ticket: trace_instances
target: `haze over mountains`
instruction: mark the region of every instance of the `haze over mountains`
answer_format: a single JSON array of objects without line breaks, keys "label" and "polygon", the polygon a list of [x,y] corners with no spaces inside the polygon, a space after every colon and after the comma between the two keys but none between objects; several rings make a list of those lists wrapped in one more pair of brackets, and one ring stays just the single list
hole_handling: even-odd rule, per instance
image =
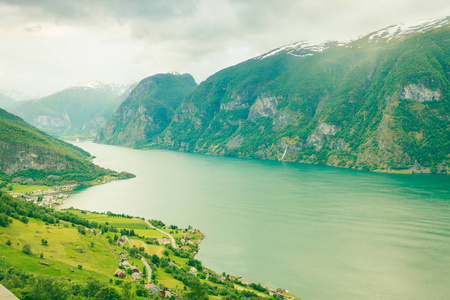
[{"label": "haze over mountains", "polygon": [[127,85],[111,84],[106,84],[98,82],[88,82],[73,86],[56,93],[37,99],[22,101],[6,107],[10,111],[18,115],[31,124],[45,131],[54,136],[64,138],[72,138],[76,137],[93,138],[106,122],[114,113],[117,108],[126,98],[133,88]]},{"label": "haze over mountains", "polygon": [[[142,141],[140,146],[155,147],[184,151],[267,159],[277,159],[372,170],[420,172],[438,171],[445,173],[449,162],[450,144],[449,115],[450,28],[449,17],[422,22],[388,27],[348,43],[329,42],[314,44],[303,42],[285,46],[214,74],[201,84],[181,102],[170,124],[159,136]],[[133,144],[130,140],[121,143],[125,145]],[[99,141],[110,142],[100,138]]]},{"label": "haze over mountains", "polygon": [[191,75],[161,74],[148,77],[119,97],[123,90],[99,84],[73,87],[56,94],[15,106],[13,111],[31,123],[56,136],[63,137],[84,136],[92,139],[99,131],[96,141],[104,143],[144,148],[154,147],[211,154],[314,163],[370,170],[406,172],[448,172],[450,147],[450,17],[391,26],[347,43],[332,41],[318,43],[300,42],[284,46],[216,73],[197,86]]}]

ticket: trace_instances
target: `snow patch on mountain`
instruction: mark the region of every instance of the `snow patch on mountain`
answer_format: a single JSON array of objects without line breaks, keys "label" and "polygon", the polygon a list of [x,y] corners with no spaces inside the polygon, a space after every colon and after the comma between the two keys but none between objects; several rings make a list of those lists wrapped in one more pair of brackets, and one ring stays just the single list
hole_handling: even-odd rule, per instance
[{"label": "snow patch on mountain", "polygon": [[117,95],[121,95],[122,94],[128,89],[129,85],[125,84],[111,83],[104,83],[97,81],[90,81],[83,83],[77,84],[68,88],[69,89],[79,89],[77,88],[92,89],[97,90],[105,92],[110,92]]},{"label": "snow patch on mountain", "polygon": [[368,35],[369,41],[373,42],[384,41],[388,42],[395,38],[402,38],[408,35],[416,33],[420,33],[428,31],[437,28],[441,27],[450,23],[450,17],[445,17],[443,18],[438,18],[413,22],[402,23],[398,25],[393,25],[383,29],[379,30]]},{"label": "snow patch on mountain", "polygon": [[299,42],[288,45],[278,48],[260,56],[259,56],[254,59],[261,60],[265,58],[283,53],[294,56],[299,57],[304,57],[314,55],[315,53],[319,53],[324,51],[330,48],[343,45],[344,44],[336,41],[322,41],[318,42],[304,41]]},{"label": "snow patch on mountain", "polygon": [[9,98],[15,101],[18,101],[31,99],[35,97],[35,95],[28,94],[23,92],[10,90],[0,89],[0,97],[5,98]]}]

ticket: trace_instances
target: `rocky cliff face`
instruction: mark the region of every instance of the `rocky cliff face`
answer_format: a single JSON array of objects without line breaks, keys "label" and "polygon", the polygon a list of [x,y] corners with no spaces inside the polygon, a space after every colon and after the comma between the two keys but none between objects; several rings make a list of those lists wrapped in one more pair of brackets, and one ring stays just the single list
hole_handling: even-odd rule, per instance
[{"label": "rocky cliff face", "polygon": [[107,174],[105,170],[92,164],[88,159],[90,155],[83,150],[72,145],[56,139],[40,131],[26,123],[20,118],[0,109],[0,173],[42,183],[76,180],[83,181],[87,181],[92,180],[102,175]]},{"label": "rocky cliff face", "polygon": [[142,146],[152,141],[154,137],[163,131],[173,119],[176,120],[183,119],[185,114],[189,114],[189,105],[185,105],[175,116],[175,111],[178,107],[185,96],[195,90],[196,84],[191,75],[158,74],[147,78],[141,81],[117,110],[116,112],[99,133],[95,141],[114,145],[137,146]]},{"label": "rocky cliff face", "polygon": [[300,43],[280,48],[261,56],[221,71],[210,77],[182,102],[169,126],[152,141],[154,146],[186,151],[267,159],[279,159],[371,170],[403,172],[448,172],[450,163],[450,75],[446,70],[450,70],[449,47],[450,17],[412,27],[403,26],[382,30],[347,44],[332,43],[313,46]]}]

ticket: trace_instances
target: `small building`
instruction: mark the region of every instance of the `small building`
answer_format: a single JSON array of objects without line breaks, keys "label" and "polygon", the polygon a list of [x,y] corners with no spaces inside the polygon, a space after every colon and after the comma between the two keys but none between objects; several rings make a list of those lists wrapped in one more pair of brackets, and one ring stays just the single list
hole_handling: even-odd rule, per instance
[{"label": "small building", "polygon": [[171,243],[170,242],[169,239],[165,238],[160,238],[159,240],[158,238],[158,243],[162,245],[166,245]]},{"label": "small building", "polygon": [[132,272],[135,273],[140,273],[140,269],[139,271],[138,267],[134,266],[131,266]]},{"label": "small building", "polygon": [[286,290],[281,288],[277,288],[276,291],[278,294],[282,294],[286,292]]},{"label": "small building", "polygon": [[132,276],[132,280],[135,281],[140,281],[141,279],[141,273],[133,273]]},{"label": "small building", "polygon": [[126,275],[125,271],[122,270],[118,268],[115,272],[114,275],[115,276],[119,278],[124,278]]},{"label": "small building", "polygon": [[157,286],[152,283],[149,283],[144,286],[153,294],[162,293],[163,291]]}]

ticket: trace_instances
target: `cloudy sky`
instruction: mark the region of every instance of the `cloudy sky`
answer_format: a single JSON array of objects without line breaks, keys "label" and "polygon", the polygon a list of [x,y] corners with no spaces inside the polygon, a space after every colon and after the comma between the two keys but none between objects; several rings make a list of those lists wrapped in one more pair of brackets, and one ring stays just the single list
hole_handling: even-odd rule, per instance
[{"label": "cloudy sky", "polygon": [[94,80],[106,82],[131,83],[156,73],[175,71],[192,74],[198,83],[219,70],[284,45],[303,40],[348,40],[396,23],[440,17],[450,15],[450,1],[446,0],[144,0],[0,0],[0,88],[35,94],[48,93],[78,83]]}]

